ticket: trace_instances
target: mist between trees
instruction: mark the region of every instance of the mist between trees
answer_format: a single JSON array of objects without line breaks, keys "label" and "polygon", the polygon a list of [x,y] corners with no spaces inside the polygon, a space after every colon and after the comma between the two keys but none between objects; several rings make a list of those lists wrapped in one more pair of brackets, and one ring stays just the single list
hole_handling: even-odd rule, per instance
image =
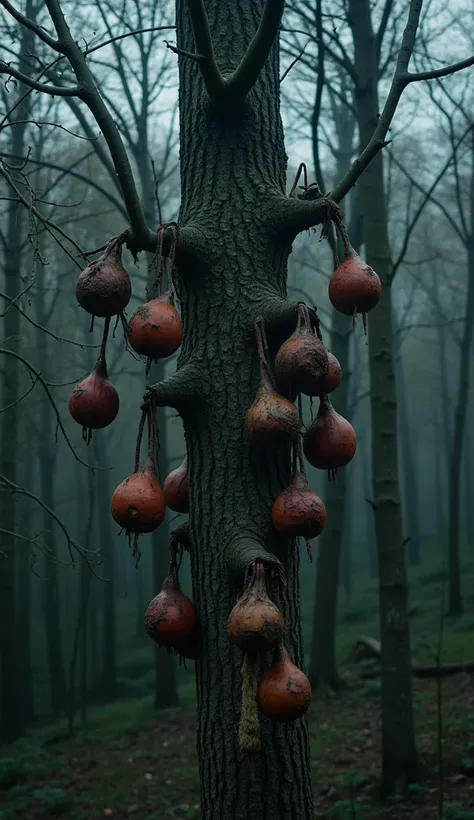
[{"label": "mist between trees", "polygon": [[[68,736],[81,731],[96,708],[151,697],[156,711],[182,706],[197,716],[198,814],[175,814],[216,820],[386,816],[376,800],[405,794],[422,780],[436,781],[436,798],[427,798],[427,816],[451,817],[443,779],[443,706],[439,667],[452,662],[463,681],[474,663],[474,567],[472,337],[474,322],[474,10],[466,3],[351,0],[333,5],[320,0],[204,0],[95,2],[0,0],[0,298],[0,641],[1,741],[12,745],[39,726],[65,720]],[[309,485],[326,503],[327,526],[312,542],[312,565],[304,546],[277,536],[271,526],[272,503],[291,480],[290,446],[253,450],[245,435],[244,418],[257,393],[259,370],[253,320],[262,317],[271,359],[295,329],[300,302],[307,305],[344,374],[330,401],[357,432],[357,455],[328,482],[326,471],[305,464]],[[271,663],[271,653],[250,674],[227,634],[226,621],[245,582],[263,565],[269,587],[275,573],[287,580],[279,602],[285,622],[284,643],[294,663],[308,675],[313,693],[309,713],[292,727],[254,715],[255,755],[248,764],[242,739],[242,698],[255,705],[257,680]],[[345,809],[314,798],[321,785],[310,766],[309,747],[329,694],[338,698],[340,715],[363,686],[358,673],[379,680],[377,756],[369,779],[377,794],[374,805],[358,807],[352,790]],[[118,391],[121,409],[111,426],[94,431],[88,447],[67,408],[71,392],[92,370],[100,351],[104,320],[83,311],[74,295],[77,277],[118,236],[133,290],[123,322],[112,317],[106,351],[108,377]],[[144,389],[152,385],[160,445],[156,464],[161,482],[189,456],[190,516],[169,510],[159,529],[140,536],[138,566],[109,509],[113,490],[132,472]],[[163,260],[177,255],[166,270],[184,326],[183,344],[175,354],[152,362],[150,371],[124,338],[124,327],[141,304],[156,296],[156,255],[160,224]],[[146,636],[143,614],[167,576],[176,527],[184,549],[178,580],[197,612],[196,660],[182,662]],[[339,204],[353,249],[377,272],[383,286],[380,301],[363,322],[334,310],[328,295],[329,280],[344,251],[333,230]],[[437,770],[427,776],[415,725],[412,680],[422,674],[437,710]],[[300,394],[301,419],[308,428],[319,409],[319,399]],[[370,656],[367,670],[357,668],[351,650]],[[423,591],[430,582],[437,586],[427,604]]]}]

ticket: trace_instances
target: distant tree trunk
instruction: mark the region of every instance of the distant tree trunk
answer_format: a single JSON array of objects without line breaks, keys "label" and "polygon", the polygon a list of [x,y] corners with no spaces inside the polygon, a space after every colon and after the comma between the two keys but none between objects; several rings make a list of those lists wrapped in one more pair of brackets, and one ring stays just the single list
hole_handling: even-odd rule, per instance
[{"label": "distant tree trunk", "polygon": [[[343,574],[342,572],[343,579],[344,591],[347,599],[350,600],[352,593],[353,586],[352,553],[352,539],[349,527],[346,527],[343,534],[342,545],[342,556],[343,560],[342,564]],[[346,521],[348,517],[346,512]]]},{"label": "distant tree trunk", "polygon": [[135,582],[135,626],[136,636],[141,639],[143,639],[144,633],[144,615],[148,601],[146,601],[145,596],[143,582],[143,565],[141,562],[137,567],[133,567],[134,578]]},{"label": "distant tree trunk", "polygon": [[[324,499],[328,515],[326,527],[318,540],[315,588],[315,600],[313,610],[312,645],[309,674],[312,687],[324,689],[336,689],[340,683],[336,665],[335,642],[337,611],[337,599],[341,546],[344,527],[344,515],[346,491],[346,479],[345,470],[339,470],[335,482],[328,482]],[[350,337],[347,318],[333,311],[333,323],[329,348],[343,366],[343,378],[340,386],[332,399],[336,410],[344,416],[348,414],[348,370]]]},{"label": "distant tree trunk", "polygon": [[[345,470],[339,470],[336,481],[327,484],[324,498],[328,516],[327,525],[318,541],[309,676],[313,688],[336,689],[339,685],[336,661],[336,626],[341,554],[345,524],[346,490],[347,485]],[[348,418],[349,369],[351,334],[350,320],[333,309],[331,317],[331,332],[329,348],[341,364],[343,377],[340,387],[332,397],[333,404],[340,414]],[[338,140],[338,159],[336,177],[341,178],[350,165],[353,147],[353,130],[345,118],[346,113],[342,103],[338,118],[336,108],[333,112]],[[358,197],[351,196],[351,235],[356,246],[359,246],[362,238]],[[313,115],[312,129],[314,164],[317,169],[317,131],[318,119]]]},{"label": "distant tree trunk", "polygon": [[[3,531],[0,536],[0,742],[11,742],[23,733],[26,716],[22,705],[21,689],[18,685],[19,669],[17,646],[16,558],[18,542],[11,533],[15,533],[17,524],[16,495],[3,485],[0,492],[0,520]],[[5,230],[8,251],[5,255],[3,269],[3,289],[8,299],[14,299],[22,289],[22,260],[21,247],[25,215],[24,210],[13,201],[8,204]],[[0,439],[0,474],[13,483],[17,484],[19,413],[16,405],[2,415]],[[10,151],[13,156],[23,156],[32,95],[28,94],[8,119],[16,125],[8,129],[10,137]],[[19,398],[19,363],[13,356],[4,356],[2,360],[1,381],[1,400],[4,407],[15,403]],[[2,335],[8,349],[19,352],[20,312],[6,303],[2,329]],[[18,69],[27,75],[31,69],[31,55],[34,51],[34,34],[22,26],[19,34],[20,40]],[[24,13],[33,20],[36,16],[33,0],[27,0]],[[25,87],[17,83],[18,93],[13,95],[11,104],[24,95]]]},{"label": "distant tree trunk", "polygon": [[472,501],[473,485],[473,475],[471,459],[474,456],[472,448],[472,438],[467,427],[465,434],[465,442],[463,459],[464,469],[464,494],[465,516],[465,531],[468,547],[472,550],[474,547],[474,513]]},{"label": "distant tree trunk", "polygon": [[409,539],[406,551],[409,565],[419,565],[421,560],[419,522],[418,516],[419,504],[417,474],[414,451],[414,444],[411,438],[409,413],[407,399],[405,374],[399,351],[398,350],[397,383],[397,404],[399,416],[400,445],[401,455],[402,473],[404,480],[404,489],[403,498],[406,517],[405,530],[405,537]]},{"label": "distant tree trunk", "polygon": [[[17,633],[18,667],[19,675],[17,684],[21,689],[21,699],[24,716],[25,726],[31,725],[35,716],[33,676],[31,661],[31,612],[32,608],[31,591],[31,578],[32,574],[31,561],[33,553],[29,543],[19,541],[17,548],[18,552],[17,605]],[[29,511],[25,502],[20,500],[18,506],[19,518],[24,514],[26,519]]]},{"label": "distant tree trunk", "polygon": [[102,584],[89,570],[90,578],[90,588],[88,600],[88,617],[89,639],[89,680],[90,690],[95,698],[100,691],[101,675],[100,634],[100,625],[102,606],[101,596],[99,592],[99,583]]},{"label": "distant tree trunk", "polygon": [[[451,398],[449,372],[447,356],[447,336],[446,331],[440,324],[437,329],[437,339],[439,355],[439,388],[436,398],[436,406],[440,405],[439,438],[436,442],[437,455],[440,467],[440,487],[444,489],[444,482],[443,477],[449,468],[452,440]],[[442,554],[445,554],[448,541],[448,510],[447,497],[442,490],[441,495],[442,502],[441,511],[442,527],[439,534],[441,540]]]},{"label": "distant tree trunk", "polygon": [[[373,495],[379,564],[379,591],[382,685],[382,766],[381,789],[384,796],[399,792],[418,777],[418,769],[413,717],[410,639],[408,613],[408,592],[402,530],[402,520],[399,493],[397,435],[397,410],[393,353],[391,274],[392,270],[388,232],[387,206],[385,197],[382,153],[379,153],[360,178],[359,185],[364,222],[364,235],[367,261],[379,274],[383,287],[380,304],[369,316],[369,354],[371,383]],[[349,0],[349,19],[354,41],[354,53],[357,76],[355,103],[361,146],[367,145],[377,123],[379,110],[377,82],[379,74],[375,36],[372,25],[370,0]]]},{"label": "distant tree trunk", "polygon": [[467,246],[467,291],[464,326],[460,348],[457,395],[455,410],[452,448],[450,462],[448,551],[449,555],[449,586],[448,615],[453,616],[461,615],[463,611],[460,565],[460,518],[462,454],[470,385],[471,353],[474,322],[474,139],[471,139],[471,159],[472,163],[470,185],[470,234]]},{"label": "distant tree trunk", "polygon": [[372,504],[373,488],[371,478],[370,450],[363,441],[359,450],[362,463],[365,511],[366,521],[366,537],[368,553],[368,563],[370,576],[373,580],[378,577],[378,563],[377,548],[374,517],[374,510]]},{"label": "distant tree trunk", "polygon": [[[66,682],[62,643],[61,624],[60,589],[58,574],[56,532],[55,524],[47,512],[43,510],[43,528],[46,534],[45,539],[48,545],[48,551],[43,558],[43,572],[44,578],[42,582],[43,606],[46,634],[46,655],[48,670],[52,713],[56,716],[64,709],[66,701]],[[55,502],[54,478],[56,463],[54,432],[55,422],[49,402],[42,396],[39,411],[39,445],[40,496],[48,507],[54,510]],[[39,370],[43,373],[47,372],[51,353],[47,335],[38,329],[37,334],[37,343]],[[38,323],[45,327],[46,321],[46,313],[43,302],[44,296],[41,292],[37,301],[37,311]]]},{"label": "distant tree trunk", "polygon": [[[117,695],[116,640],[116,596],[115,573],[115,540],[109,508],[111,493],[107,473],[103,473],[97,482],[98,523],[99,543],[101,547],[103,563],[103,574],[106,580],[102,586],[102,655],[100,689],[101,694],[109,699],[113,699]],[[107,464],[107,446],[103,436],[96,435],[94,442],[94,454],[96,463],[103,465]]]},{"label": "distant tree trunk", "polygon": [[[82,561],[80,565],[77,623],[76,627],[79,637],[79,682],[80,710],[82,723],[87,720],[87,710],[89,670],[89,631],[90,617],[89,619],[93,575],[86,561]],[[94,477],[91,472],[87,476],[87,500],[88,516],[84,524],[83,514],[79,516],[79,525],[78,529],[81,534],[82,543],[85,547],[90,549],[93,543],[94,523],[96,512],[96,502]]]},{"label": "distant tree trunk", "polygon": [[437,538],[441,556],[444,562],[446,556],[445,541],[446,526],[445,519],[446,508],[444,486],[444,476],[447,465],[444,457],[443,448],[439,445],[442,438],[442,425],[440,421],[441,409],[439,400],[440,396],[438,390],[433,389],[432,400],[435,413],[433,436],[434,450],[435,478],[434,494],[436,501],[436,526],[435,535]]}]

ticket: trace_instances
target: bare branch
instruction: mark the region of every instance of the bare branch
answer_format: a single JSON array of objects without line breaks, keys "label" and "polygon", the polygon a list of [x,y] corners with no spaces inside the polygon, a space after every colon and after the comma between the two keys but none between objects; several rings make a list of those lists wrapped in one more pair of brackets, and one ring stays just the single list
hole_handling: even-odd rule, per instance
[{"label": "bare branch", "polygon": [[382,44],[393,7],[394,0],[385,0],[385,2],[381,20],[376,36],[376,43],[377,65],[381,64],[380,63],[380,59]]},{"label": "bare branch", "polygon": [[422,72],[413,73],[409,72],[406,73],[406,79],[408,83],[419,81],[429,80],[441,78],[448,76],[474,65],[474,55],[445,67],[438,69]]},{"label": "bare branch", "polygon": [[137,250],[145,249],[154,239],[154,235],[147,226],[129,160],[119,132],[99,92],[87,65],[84,55],[72,36],[63,14],[59,0],[45,0],[59,39],[63,44],[64,53],[68,58],[79,84],[82,86],[81,97],[88,106],[103,134],[109,148],[118,178],[120,182],[122,193],[131,225],[132,241]]},{"label": "bare branch", "polygon": [[[11,356],[22,362],[42,386],[54,411],[58,426],[61,431],[69,449],[76,460],[84,466],[90,469],[92,467],[82,460],[76,453],[68,437],[64,427],[57,407],[47,383],[41,375],[28,360],[16,352],[5,348],[0,348],[0,354]],[[93,469],[103,470],[108,468],[93,467]]]},{"label": "bare branch", "polygon": [[33,32],[44,42],[54,50],[58,52],[62,51],[59,42],[53,38],[40,26],[35,23],[27,17],[19,12],[8,0],[0,0],[0,5],[4,7],[8,13],[22,25]]},{"label": "bare branch", "polygon": [[86,56],[113,43],[117,42],[131,36],[135,36],[143,33],[170,30],[175,30],[176,26],[168,25],[170,26],[161,26],[144,28],[128,32],[109,39],[95,46],[88,48],[84,51],[84,55]]},{"label": "bare branch", "polygon": [[36,81],[27,75],[4,62],[0,60],[0,74],[6,74],[23,83],[32,89],[52,96],[67,97],[73,96],[77,97],[81,96],[82,89],[78,86],[69,88],[58,86],[53,86]]},{"label": "bare branch", "polygon": [[297,64],[304,54],[307,47],[310,41],[309,39],[304,47],[299,53],[293,60],[281,76],[279,82],[281,84],[290,72],[295,65]]},{"label": "bare branch", "polygon": [[231,96],[233,100],[242,99],[248,94],[257,81],[260,74],[278,35],[284,11],[285,0],[266,0],[259,26],[248,47],[246,52],[236,70],[227,82],[227,94]]},{"label": "bare branch", "polygon": [[60,242],[53,232],[56,231],[64,238],[73,245],[80,255],[83,256],[82,250],[78,244],[56,224],[41,214],[23,195],[15,184],[11,176],[2,164],[0,164],[0,175],[4,177],[17,196],[19,201],[37,218],[43,223],[48,231],[77,266],[82,270],[81,266],[78,262]]},{"label": "bare branch", "polygon": [[[397,259],[393,265],[391,275],[391,280],[393,280],[403,260],[407,250],[412,233],[428,201],[432,200],[432,196],[435,189],[452,163],[455,155],[459,146],[472,130],[471,125],[459,139],[457,144],[453,148],[453,154],[446,162],[434,180],[429,189],[424,192],[423,198],[410,224],[406,229],[403,244]],[[421,186],[417,185],[411,177],[408,177],[412,186],[422,190]]]},{"label": "bare branch", "polygon": [[203,0],[188,0],[188,7],[196,48],[199,54],[205,55],[206,60],[200,64],[201,74],[207,91],[211,100],[217,101],[221,99],[226,89],[226,85],[215,60],[213,47],[207,15],[204,5]]},{"label": "bare branch", "polygon": [[[83,348],[90,348],[95,349],[100,348],[100,344],[88,344],[75,341],[58,335],[54,333],[47,328],[37,323],[10,297],[2,291],[0,291],[0,297],[7,301],[32,325],[58,341],[64,342]],[[5,313],[0,314],[0,318],[4,317]]]},{"label": "bare branch", "polygon": [[52,519],[56,522],[66,538],[67,543],[72,559],[71,549],[75,548],[84,559],[87,553],[92,554],[99,552],[84,549],[76,542],[71,538],[65,526],[59,518],[50,507],[49,507],[37,496],[35,494],[16,484],[3,475],[0,474],[0,482],[7,487],[13,492],[17,494],[23,495],[35,501],[44,510],[48,513]]}]

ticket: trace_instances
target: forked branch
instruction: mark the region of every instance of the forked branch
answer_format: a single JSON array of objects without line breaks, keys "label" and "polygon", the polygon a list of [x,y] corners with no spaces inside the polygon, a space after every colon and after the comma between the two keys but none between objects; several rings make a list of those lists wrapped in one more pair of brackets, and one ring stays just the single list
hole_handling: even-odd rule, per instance
[{"label": "forked branch", "polygon": [[241,101],[251,90],[257,81],[274,44],[278,36],[284,10],[285,0],[266,0],[260,23],[258,28],[248,47],[246,52],[234,73],[227,81],[227,93],[234,102]]},{"label": "forked branch", "polygon": [[204,83],[209,96],[211,100],[216,101],[220,100],[225,91],[225,83],[215,60],[212,40],[210,32],[209,24],[203,0],[188,0],[188,6],[194,37],[196,49],[201,59],[199,64]]},{"label": "forked branch", "polygon": [[243,101],[257,81],[278,35],[286,0],[266,0],[259,26],[237,68],[231,76],[223,78],[215,59],[209,24],[203,0],[188,0],[188,6],[197,54],[191,56],[198,61],[205,86],[211,100],[219,106],[237,105]]}]

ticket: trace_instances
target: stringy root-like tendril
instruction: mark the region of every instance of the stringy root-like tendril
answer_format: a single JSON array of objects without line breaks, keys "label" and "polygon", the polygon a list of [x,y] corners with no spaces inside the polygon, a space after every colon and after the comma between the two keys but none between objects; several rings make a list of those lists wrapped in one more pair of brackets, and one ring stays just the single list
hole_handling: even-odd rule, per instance
[{"label": "stringy root-like tendril", "polygon": [[251,658],[247,653],[244,657],[242,668],[242,699],[241,714],[238,731],[239,747],[242,753],[248,757],[250,765],[250,776],[254,777],[254,768],[255,758],[261,749],[260,730],[257,701],[257,663],[256,658]]}]

